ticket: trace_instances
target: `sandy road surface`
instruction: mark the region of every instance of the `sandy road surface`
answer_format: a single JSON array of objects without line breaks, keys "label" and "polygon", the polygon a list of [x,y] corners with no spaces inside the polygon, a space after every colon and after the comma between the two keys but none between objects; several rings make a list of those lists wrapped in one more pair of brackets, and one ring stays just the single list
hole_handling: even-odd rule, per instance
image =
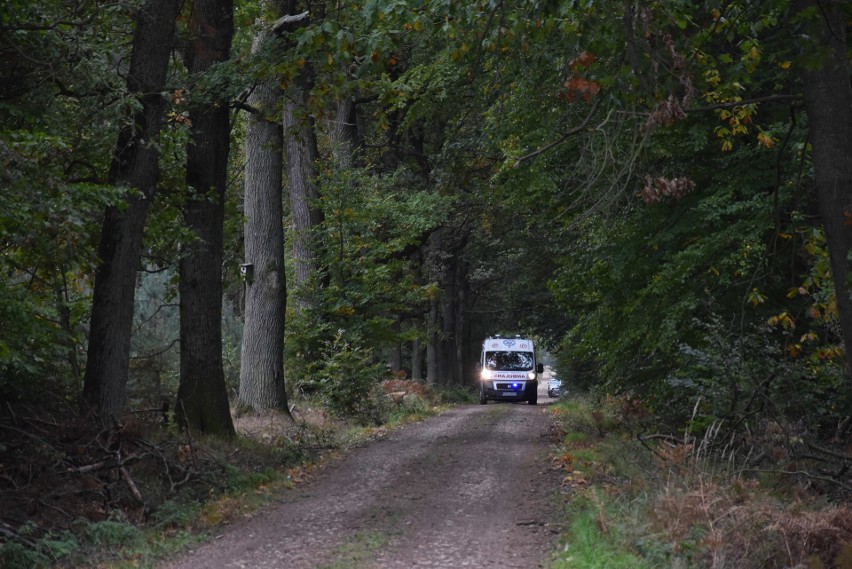
[{"label": "sandy road surface", "polygon": [[[492,404],[459,407],[440,416],[393,431],[388,436],[356,450],[305,485],[286,494],[278,505],[255,517],[230,527],[224,535],[161,568],[168,569],[234,568],[326,569],[445,568],[533,568],[546,566],[558,521],[557,475],[548,467],[549,421],[542,405]],[[548,402],[542,387],[539,402]]]}]

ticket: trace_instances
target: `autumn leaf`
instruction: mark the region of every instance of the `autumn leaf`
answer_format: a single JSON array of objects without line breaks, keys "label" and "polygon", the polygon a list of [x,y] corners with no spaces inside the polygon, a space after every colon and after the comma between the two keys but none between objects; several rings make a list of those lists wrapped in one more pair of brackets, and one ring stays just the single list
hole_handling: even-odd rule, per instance
[{"label": "autumn leaf", "polygon": [[760,132],[757,136],[758,144],[765,147],[769,149],[773,148],[776,142],[773,137],[764,132]]},{"label": "autumn leaf", "polygon": [[811,331],[801,336],[800,341],[801,343],[815,341],[818,339],[818,335],[815,332]]},{"label": "autumn leaf", "polygon": [[587,102],[600,91],[601,87],[597,81],[591,81],[585,78],[577,76],[571,76],[563,83],[567,90],[567,94],[561,95],[569,101],[573,101],[576,96],[580,96],[583,100]]},{"label": "autumn leaf", "polygon": [[755,306],[765,303],[766,299],[766,296],[759,292],[758,288],[753,288],[751,292],[750,292],[748,296],[748,300]]},{"label": "autumn leaf", "polygon": [[583,51],[576,57],[571,60],[569,64],[570,68],[575,71],[582,68],[587,68],[593,64],[596,61],[597,57],[593,54],[587,51]]},{"label": "autumn leaf", "polygon": [[792,330],[796,328],[795,322],[788,312],[785,311],[775,316],[770,317],[767,322],[771,326],[780,326],[784,329],[788,330]]}]

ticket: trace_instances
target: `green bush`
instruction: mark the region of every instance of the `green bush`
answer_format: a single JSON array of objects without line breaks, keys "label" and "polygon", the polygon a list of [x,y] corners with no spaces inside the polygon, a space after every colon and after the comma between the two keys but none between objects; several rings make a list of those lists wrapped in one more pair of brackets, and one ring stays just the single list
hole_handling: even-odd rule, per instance
[{"label": "green bush", "polygon": [[83,528],[82,537],[86,542],[96,547],[128,546],[141,541],[142,537],[142,533],[140,529],[129,522],[120,519],[116,518],[86,524]]},{"label": "green bush", "polygon": [[354,420],[361,424],[382,424],[386,411],[379,383],[384,373],[384,366],[376,362],[370,349],[364,345],[359,335],[351,333],[347,335],[343,330],[339,330],[335,337],[325,345],[318,371],[324,394],[329,410],[338,417]]},{"label": "green bush", "polygon": [[13,541],[0,540],[0,567],[7,569],[38,569],[51,566],[51,558],[38,550],[27,547],[20,543]]}]

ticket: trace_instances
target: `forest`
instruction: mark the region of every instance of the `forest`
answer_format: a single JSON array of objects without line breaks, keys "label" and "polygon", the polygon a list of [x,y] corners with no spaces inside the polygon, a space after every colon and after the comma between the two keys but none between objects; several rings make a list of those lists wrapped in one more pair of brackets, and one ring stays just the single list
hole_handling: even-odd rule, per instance
[{"label": "forest", "polygon": [[[852,352],[852,89],[849,39],[852,5],[838,0],[647,0],[342,0],[7,0],[0,5],[0,456],[0,493],[14,491],[13,454],[21,415],[43,411],[105,430],[150,409],[180,431],[231,440],[236,416],[273,411],[286,415],[303,400],[320,404],[333,416],[372,426],[385,421],[380,382],[405,377],[439,389],[473,390],[481,338],[498,333],[534,336],[570,390],[631,401],[652,419],[655,432],[714,434],[732,460],[799,473],[841,502],[852,494],[852,382],[847,355]],[[784,438],[783,459],[753,442]],[[12,519],[2,521],[0,536],[17,535]]]}]

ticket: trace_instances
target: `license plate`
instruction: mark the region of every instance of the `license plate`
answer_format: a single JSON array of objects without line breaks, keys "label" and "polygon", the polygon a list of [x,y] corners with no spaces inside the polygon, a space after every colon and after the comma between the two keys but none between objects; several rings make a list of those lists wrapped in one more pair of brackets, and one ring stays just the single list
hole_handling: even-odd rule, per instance
[{"label": "license plate", "polygon": [[515,392],[503,392],[502,396],[513,397],[517,396],[517,393]]}]

